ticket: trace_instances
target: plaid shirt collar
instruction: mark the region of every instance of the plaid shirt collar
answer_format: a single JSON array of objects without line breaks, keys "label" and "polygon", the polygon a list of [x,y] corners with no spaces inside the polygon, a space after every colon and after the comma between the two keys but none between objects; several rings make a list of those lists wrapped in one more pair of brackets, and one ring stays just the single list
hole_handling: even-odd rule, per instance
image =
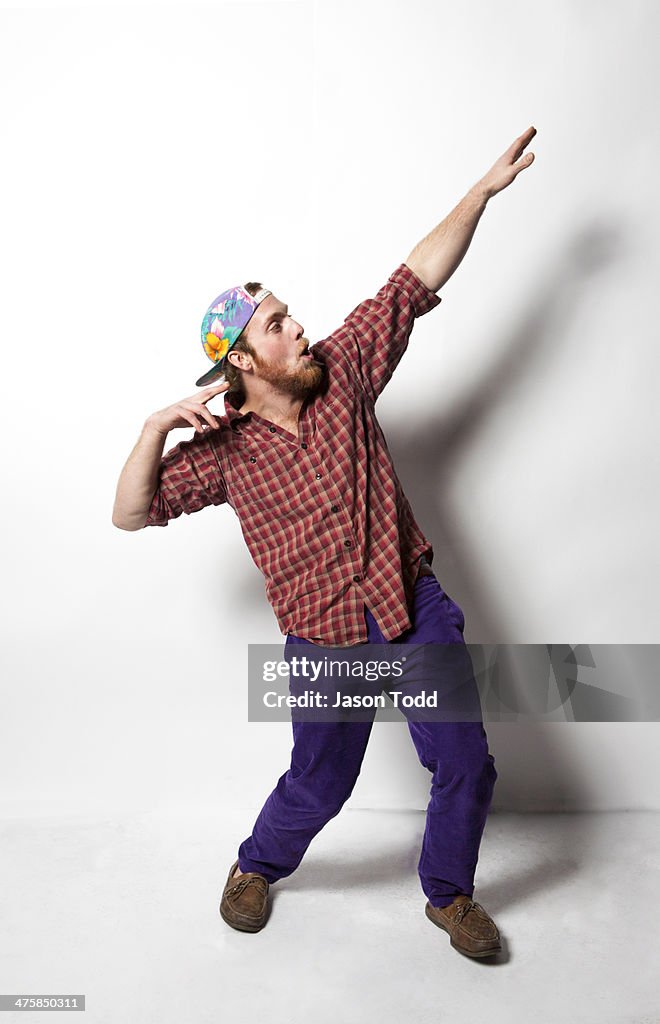
[{"label": "plaid shirt collar", "polygon": [[232,429],[236,429],[236,424],[251,417],[252,413],[251,410],[241,414],[240,410],[233,405],[229,395],[225,393],[224,400],[226,414]]},{"label": "plaid shirt collar", "polygon": [[[233,430],[238,430],[237,424],[242,421],[249,421],[253,415],[253,411],[249,410],[242,414],[239,409],[234,406],[228,394],[225,394],[224,398],[225,410],[229,423]],[[310,400],[317,396],[314,394],[304,400],[301,407],[301,412],[306,407]],[[237,396],[231,396],[234,398]]]}]

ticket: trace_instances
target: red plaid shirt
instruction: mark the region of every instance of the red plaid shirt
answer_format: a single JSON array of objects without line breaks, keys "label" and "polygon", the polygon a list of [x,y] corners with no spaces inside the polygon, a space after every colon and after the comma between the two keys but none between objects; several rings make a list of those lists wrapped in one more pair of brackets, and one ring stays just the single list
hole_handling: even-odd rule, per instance
[{"label": "red plaid shirt", "polygon": [[230,504],[236,512],[252,559],[266,578],[266,592],[283,634],[290,633],[326,646],[346,646],[368,641],[363,606],[369,607],[386,640],[393,640],[412,625],[409,611],[421,555],[433,562],[433,549],[419,528],[398,479],[374,406],[406,349],[415,319],[441,302],[403,262],[374,297],[360,303],[333,334],[313,346],[314,355],[328,367],[328,390],[305,400],[299,414],[299,438],[252,411],[241,415],[225,395],[225,416],[218,416],[221,425],[179,443],[162,458],[159,483],[145,525],[166,526],[169,520],[211,505]]}]

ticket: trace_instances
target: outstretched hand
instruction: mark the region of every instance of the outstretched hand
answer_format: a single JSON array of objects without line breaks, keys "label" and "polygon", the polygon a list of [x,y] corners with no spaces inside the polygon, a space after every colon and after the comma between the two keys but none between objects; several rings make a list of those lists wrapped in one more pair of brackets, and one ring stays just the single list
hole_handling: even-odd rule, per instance
[{"label": "outstretched hand", "polygon": [[520,172],[532,164],[535,155],[531,152],[522,158],[523,152],[536,133],[536,128],[532,126],[514,141],[479,182],[479,186],[483,189],[487,197],[491,197],[510,185]]}]

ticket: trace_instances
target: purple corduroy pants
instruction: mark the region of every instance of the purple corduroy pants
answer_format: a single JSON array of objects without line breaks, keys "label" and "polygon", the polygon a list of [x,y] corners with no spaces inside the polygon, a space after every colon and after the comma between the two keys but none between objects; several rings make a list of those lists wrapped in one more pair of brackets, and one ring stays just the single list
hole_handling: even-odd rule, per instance
[{"label": "purple corduroy pants", "polygon": [[[460,893],[472,896],[479,849],[497,777],[493,755],[489,753],[487,737],[483,726],[476,683],[472,678],[473,701],[480,709],[472,721],[406,721],[420,762],[433,775],[418,871],[423,891],[433,906],[447,906]],[[339,811],[351,794],[359,774],[373,724],[373,720],[327,722],[317,721],[292,721],[294,742],[289,769],[283,774],[261,810],[250,835],[238,848],[239,870],[261,873],[270,884],[291,874],[298,866],[312,840]],[[415,584],[412,627],[391,642],[397,644],[464,644],[464,616],[459,606],[447,595],[434,575],[420,575]],[[387,644],[371,612],[364,606],[370,644]],[[288,634],[284,654],[299,644],[319,648],[305,639]],[[347,648],[336,649],[337,658],[346,654]]]}]

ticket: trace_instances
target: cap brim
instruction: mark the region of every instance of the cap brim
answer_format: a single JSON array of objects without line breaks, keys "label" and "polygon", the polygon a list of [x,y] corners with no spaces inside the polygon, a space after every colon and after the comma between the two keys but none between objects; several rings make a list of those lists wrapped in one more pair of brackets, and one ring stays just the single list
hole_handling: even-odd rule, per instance
[{"label": "cap brim", "polygon": [[196,387],[203,387],[221,377],[224,377],[224,369],[225,359],[223,358],[220,362],[216,364],[206,373],[196,381]]}]

